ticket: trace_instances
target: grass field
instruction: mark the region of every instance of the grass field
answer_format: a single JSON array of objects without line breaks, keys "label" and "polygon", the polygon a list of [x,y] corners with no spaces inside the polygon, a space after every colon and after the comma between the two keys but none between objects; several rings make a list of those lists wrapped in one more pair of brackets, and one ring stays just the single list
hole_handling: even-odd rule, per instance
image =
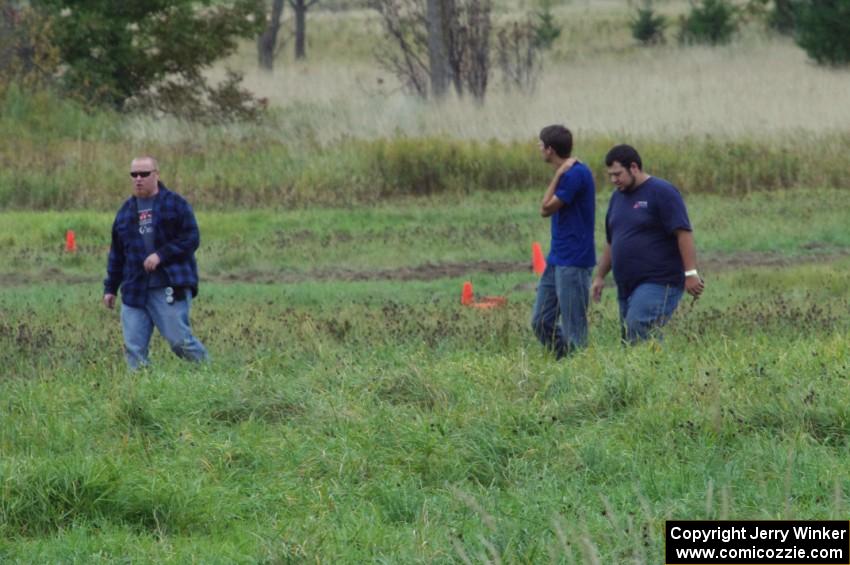
[{"label": "grass field", "polygon": [[[850,391],[846,384],[850,327],[845,210],[839,191],[810,191],[752,195],[740,201],[706,195],[689,198],[710,289],[697,304],[683,303],[662,347],[647,345],[625,350],[620,345],[612,290],[592,312],[591,347],[567,362],[556,363],[535,344],[527,326],[535,277],[527,270],[529,241],[546,238],[546,222],[533,217],[536,193],[473,196],[467,203],[431,201],[338,211],[199,213],[204,242],[198,258],[207,281],[193,311],[196,330],[215,356],[203,369],[183,365],[155,338],[152,370],[131,376],[124,371],[118,318],[98,303],[109,216],[98,212],[3,214],[1,239],[9,250],[0,299],[0,354],[5,377],[0,382],[0,478],[0,557],[5,562],[459,562],[659,562],[666,518],[843,518],[850,481],[846,471]],[[492,312],[469,311],[458,304],[461,281],[471,279],[479,293],[508,295],[508,307]],[[81,251],[71,257],[60,251],[63,232],[76,225]],[[417,267],[402,281],[393,274],[406,267]],[[505,267],[489,273],[486,259]]]},{"label": "grass field", "polygon": [[[126,115],[83,107],[51,93],[7,89],[0,105],[0,563],[660,563],[666,519],[847,519],[850,487],[850,240],[845,158],[850,122],[850,73],[813,66],[793,43],[750,21],[729,47],[682,47],[673,42],[647,50],[636,46],[627,27],[631,7],[620,1],[567,0],[553,6],[564,32],[544,59],[540,85],[533,93],[505,92],[496,75],[484,105],[454,98],[437,105],[410,98],[374,62],[373,51],[383,48],[375,15],[344,0],[328,0],[308,16],[308,61],[294,62],[287,46],[273,75],[255,70],[253,42],[209,71],[214,78],[232,66],[246,73],[246,84],[270,101],[271,111],[262,123],[208,126],[148,115]],[[692,218],[706,292],[699,301],[684,300],[660,343],[621,347],[613,288],[590,310],[590,347],[560,364],[543,351],[528,328],[536,280],[529,267],[532,241],[548,246],[549,226],[536,209],[550,173],[535,150],[535,134],[549,122],[567,123],[577,133],[577,152],[598,177],[597,249],[609,192],[601,157],[614,142],[632,141],[640,148],[649,171],[681,185]],[[152,368],[132,375],[125,370],[118,314],[101,306],[102,281],[113,213],[130,191],[125,169],[133,155],[159,156],[165,181],[192,201],[201,227],[201,294],[193,304],[193,326],[214,359],[200,368],[176,360],[158,335],[153,339]],[[471,310],[458,304],[465,279],[482,295],[505,295],[509,304],[493,311]],[[496,1],[497,22],[526,16],[535,2]],[[658,0],[655,5],[675,22],[688,3]],[[77,253],[62,250],[68,229],[76,231]]]},{"label": "grass field", "polygon": [[[530,246],[533,240],[548,244],[549,224],[537,216],[537,192],[519,191],[507,193],[476,193],[469,196],[414,198],[359,209],[318,208],[290,211],[198,212],[203,244],[197,255],[204,276],[220,282],[230,277],[268,281],[302,281],[314,278],[389,278],[393,269],[418,267],[429,264],[473,264],[484,261],[509,263],[519,272],[530,266]],[[688,197],[692,218],[698,228],[696,237],[701,255],[711,268],[723,269],[730,260],[740,267],[742,258],[752,255],[757,263],[835,256],[850,249],[850,236],[844,228],[850,209],[841,190],[816,190],[755,193],[737,198],[695,194]],[[66,276],[94,283],[103,277],[113,213],[78,211],[56,213],[20,212],[0,214],[0,242],[8,254],[6,267],[0,273],[14,279],[36,281]],[[71,255],[63,251],[65,232],[74,229],[80,253]],[[610,193],[601,187],[596,209],[602,218]],[[596,241],[600,247],[604,237],[601,219],[597,225]]]}]

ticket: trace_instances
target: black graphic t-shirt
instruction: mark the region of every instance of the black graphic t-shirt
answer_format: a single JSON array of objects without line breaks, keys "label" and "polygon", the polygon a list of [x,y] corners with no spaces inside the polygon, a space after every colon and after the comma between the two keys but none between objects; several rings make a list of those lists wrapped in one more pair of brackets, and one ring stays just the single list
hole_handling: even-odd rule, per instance
[{"label": "black graphic t-shirt", "polygon": [[[139,232],[143,239],[147,255],[155,252],[155,237],[153,225],[153,208],[154,198],[137,198]],[[158,288],[167,286],[168,282],[166,276],[161,268],[157,268],[154,272],[150,273],[148,279],[148,288]]]}]

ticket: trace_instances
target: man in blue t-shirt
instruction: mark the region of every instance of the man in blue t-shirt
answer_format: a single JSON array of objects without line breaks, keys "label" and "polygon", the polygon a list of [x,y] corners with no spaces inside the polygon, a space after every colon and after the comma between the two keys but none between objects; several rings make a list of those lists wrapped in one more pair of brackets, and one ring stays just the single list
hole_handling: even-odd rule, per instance
[{"label": "man in blue t-shirt", "polygon": [[594,235],[595,189],[593,177],[587,166],[570,157],[573,145],[571,132],[563,126],[551,125],[540,131],[540,149],[544,160],[557,170],[541,202],[541,216],[551,218],[551,245],[546,268],[539,283],[531,322],[535,335],[545,346],[553,351],[558,359],[587,343],[587,315],[591,274],[595,263]]},{"label": "man in blue t-shirt", "polygon": [[704,284],[696,269],[696,252],[691,225],[683,199],[677,188],[668,182],[648,175],[642,169],[642,161],[637,151],[629,145],[617,145],[609,151],[605,159],[609,177],[616,188],[611,197],[605,221],[606,237],[607,242],[592,287],[594,301],[600,300],[605,278],[612,266],[617,287],[619,307],[624,342],[633,343],[649,338],[654,330],[665,324],[675,310],[685,290],[696,298],[703,292]]}]

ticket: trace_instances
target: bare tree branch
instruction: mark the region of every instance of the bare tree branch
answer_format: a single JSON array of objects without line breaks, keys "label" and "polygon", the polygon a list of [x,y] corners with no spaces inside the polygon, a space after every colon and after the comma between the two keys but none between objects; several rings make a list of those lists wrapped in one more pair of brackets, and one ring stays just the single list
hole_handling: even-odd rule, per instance
[{"label": "bare tree branch", "polygon": [[[491,13],[491,0],[373,0],[372,6],[380,15],[388,41],[396,48],[391,53],[383,52],[376,54],[379,63],[419,96],[425,97],[430,93],[439,97],[445,88],[450,82],[458,96],[463,96],[467,90],[478,100],[483,100],[488,82],[490,57]],[[444,66],[440,72],[435,72],[434,62]],[[434,80],[441,83],[435,87]]]},{"label": "bare tree branch", "polygon": [[496,49],[498,62],[505,82],[505,86],[508,90],[515,88],[521,91],[534,92],[539,75],[540,65],[535,39],[534,25],[530,22],[514,22],[498,32]]}]

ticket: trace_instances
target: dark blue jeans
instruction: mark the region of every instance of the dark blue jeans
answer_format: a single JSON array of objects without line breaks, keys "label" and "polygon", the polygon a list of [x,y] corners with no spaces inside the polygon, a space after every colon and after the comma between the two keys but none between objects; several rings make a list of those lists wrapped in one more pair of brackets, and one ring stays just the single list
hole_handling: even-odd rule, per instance
[{"label": "dark blue jeans", "polygon": [[559,359],[575,349],[586,346],[588,330],[587,315],[592,267],[557,266],[548,264],[539,282],[531,323],[535,335],[542,344],[553,351]]},{"label": "dark blue jeans", "polygon": [[618,297],[623,340],[627,343],[632,344],[654,337],[661,338],[660,328],[667,323],[675,310],[683,294],[683,289],[669,285],[649,283],[644,283],[635,288],[631,294],[625,298]]}]

